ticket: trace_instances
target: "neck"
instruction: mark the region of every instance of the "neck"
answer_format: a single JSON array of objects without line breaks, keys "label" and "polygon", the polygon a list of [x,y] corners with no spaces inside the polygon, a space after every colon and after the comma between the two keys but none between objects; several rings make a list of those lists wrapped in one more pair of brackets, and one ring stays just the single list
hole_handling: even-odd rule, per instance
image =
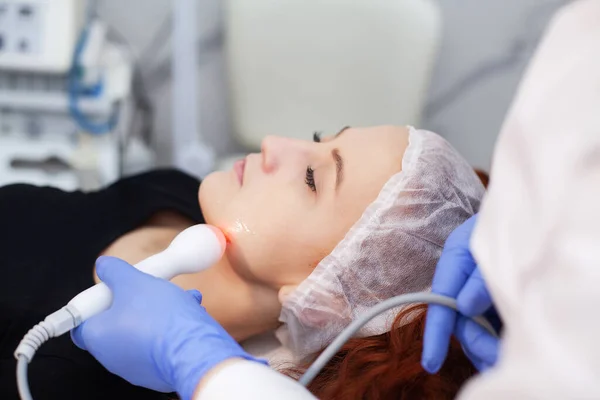
[{"label": "neck", "polygon": [[271,288],[244,280],[232,268],[227,258],[223,257],[221,261],[210,269],[194,274],[178,276],[171,281],[185,289],[198,289],[204,297],[202,303],[211,316],[216,320],[239,342],[258,334],[274,329],[279,325],[278,320],[281,307],[277,298],[277,291]]}]

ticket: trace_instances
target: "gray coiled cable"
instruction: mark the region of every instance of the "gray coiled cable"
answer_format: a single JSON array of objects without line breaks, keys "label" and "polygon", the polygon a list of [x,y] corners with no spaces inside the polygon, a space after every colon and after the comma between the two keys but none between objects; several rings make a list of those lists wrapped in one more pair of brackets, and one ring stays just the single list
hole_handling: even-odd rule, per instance
[{"label": "gray coiled cable", "polygon": [[[312,364],[302,376],[299,381],[305,387],[309,385],[312,381],[325,366],[337,353],[347,341],[353,337],[364,325],[378,315],[392,308],[407,304],[416,303],[439,304],[457,310],[456,300],[452,298],[435,294],[428,292],[418,292],[397,296],[384,301],[373,307],[343,330],[336,338],[321,354]],[[497,334],[489,322],[482,316],[471,318],[496,338]]]}]

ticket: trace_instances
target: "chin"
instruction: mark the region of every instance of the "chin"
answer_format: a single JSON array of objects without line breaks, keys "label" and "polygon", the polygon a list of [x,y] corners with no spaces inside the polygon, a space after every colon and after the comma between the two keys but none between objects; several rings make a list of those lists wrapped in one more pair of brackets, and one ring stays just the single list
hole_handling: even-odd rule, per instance
[{"label": "chin", "polygon": [[219,220],[218,216],[223,213],[224,209],[235,194],[232,190],[231,180],[227,173],[219,170],[208,175],[202,182],[199,189],[198,196],[199,204],[206,222],[206,223],[211,224]]}]

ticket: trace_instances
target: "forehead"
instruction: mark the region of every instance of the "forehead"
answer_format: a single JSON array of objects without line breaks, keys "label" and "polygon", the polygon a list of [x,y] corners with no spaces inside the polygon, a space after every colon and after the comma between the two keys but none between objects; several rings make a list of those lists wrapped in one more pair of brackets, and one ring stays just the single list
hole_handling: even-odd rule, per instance
[{"label": "forehead", "polygon": [[408,129],[403,127],[386,126],[367,128],[349,128],[330,143],[337,148],[344,161],[344,180],[340,188],[340,194],[345,197],[350,196],[358,200],[364,206],[373,201],[389,178],[401,170],[403,156],[408,144]]},{"label": "forehead", "polygon": [[[405,150],[408,144],[408,129],[403,127],[389,126],[379,126],[381,127],[359,128],[348,128],[336,139],[332,142],[339,150],[345,162],[345,166],[354,169],[358,167],[368,172],[371,178],[382,174],[391,175],[401,170],[402,160]],[[364,164],[368,162],[368,167]]]}]

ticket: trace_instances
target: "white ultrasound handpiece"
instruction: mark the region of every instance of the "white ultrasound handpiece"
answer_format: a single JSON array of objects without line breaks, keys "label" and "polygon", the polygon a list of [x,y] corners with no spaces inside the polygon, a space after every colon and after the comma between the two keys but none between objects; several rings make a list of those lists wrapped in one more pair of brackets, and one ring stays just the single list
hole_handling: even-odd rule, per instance
[{"label": "white ultrasound handpiece", "polygon": [[[218,229],[209,225],[195,225],[181,232],[171,243],[167,249],[138,263],[134,266],[141,271],[156,277],[169,280],[178,275],[199,272],[212,266],[221,258],[225,248],[225,239],[223,233]],[[76,295],[66,306],[77,319],[77,325],[95,315],[109,308],[112,302],[112,293],[106,284],[100,283]]]},{"label": "white ultrasound handpiece", "polygon": [[[169,280],[178,275],[198,272],[207,269],[216,263],[223,255],[226,245],[225,237],[222,231],[210,225],[200,224],[188,228],[179,234],[171,243],[167,249],[142,261],[135,265],[137,269],[159,278]],[[38,325],[43,327],[39,332],[39,339],[33,339],[34,344],[29,340],[24,339],[16,350],[15,355],[24,355],[30,360],[38,346],[34,342],[42,342],[51,337],[57,337],[73,329],[89,318],[109,308],[112,302],[112,292],[105,283],[99,283],[75,296],[65,307],[47,316],[43,322]]]}]

